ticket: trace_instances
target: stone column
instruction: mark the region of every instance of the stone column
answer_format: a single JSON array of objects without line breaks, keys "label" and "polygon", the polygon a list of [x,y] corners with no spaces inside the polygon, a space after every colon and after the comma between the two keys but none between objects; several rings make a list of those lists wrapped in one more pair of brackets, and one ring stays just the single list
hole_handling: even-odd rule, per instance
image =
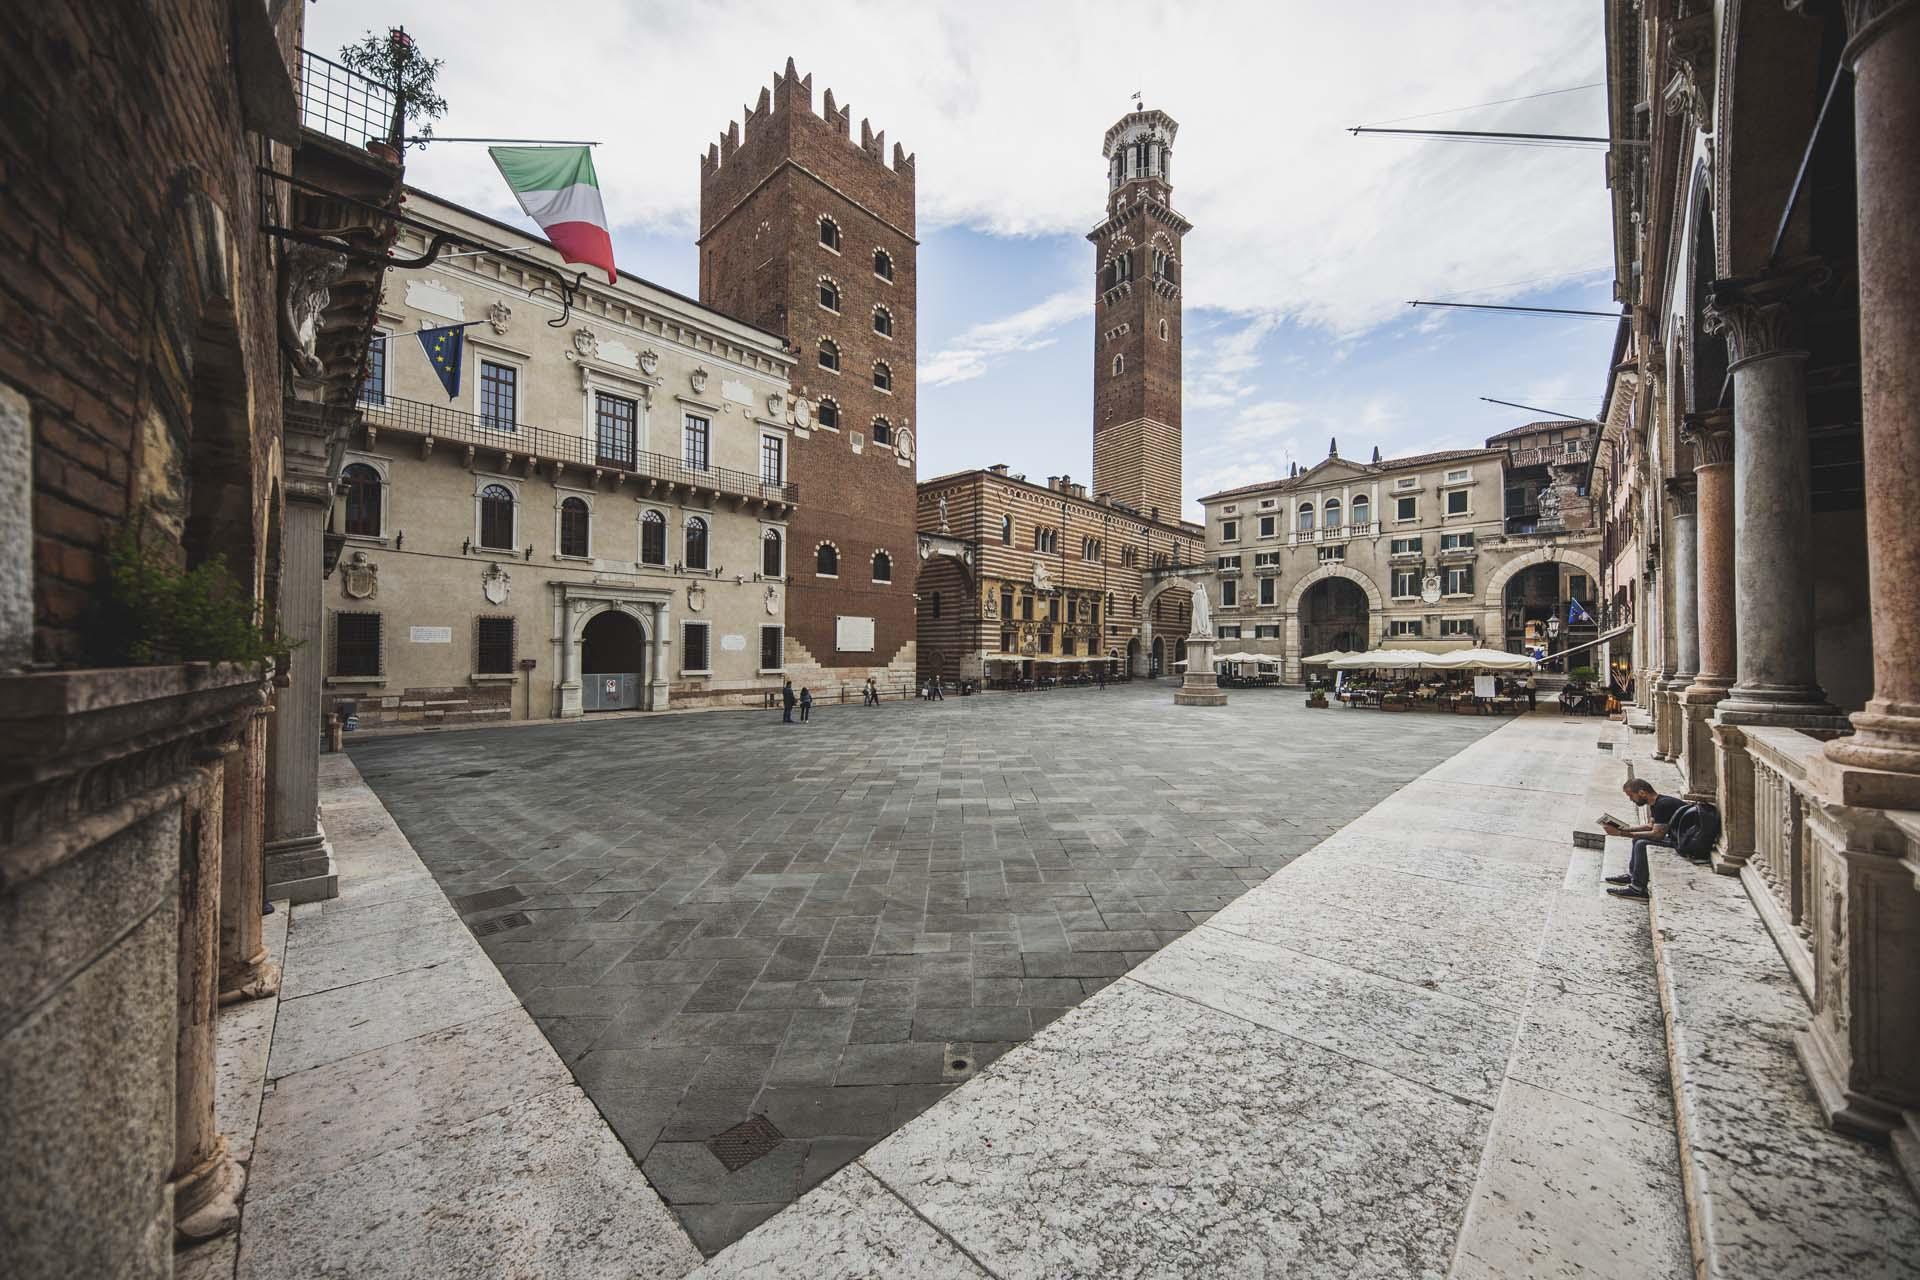
[{"label": "stone column", "polygon": [[261,919],[264,903],[264,850],[268,706],[264,700],[248,714],[237,748],[226,757],[223,784],[224,802],[220,902],[219,1001],[223,1004],[277,994],[280,972],[263,945]]},{"label": "stone column", "polygon": [[1690,470],[1681,473],[1663,482],[1671,507],[1666,563],[1671,602],[1667,615],[1672,650],[1671,667],[1660,692],[1661,740],[1665,760],[1676,761],[1683,758],[1686,733],[1682,697],[1698,670],[1696,558],[1696,482]]},{"label": "stone column", "polygon": [[323,601],[326,523],[333,495],[330,461],[335,453],[332,429],[323,404],[289,398],[283,409],[285,466],[280,617],[282,633],[294,644],[286,683],[277,693],[270,729],[272,759],[265,852],[267,896],[301,903],[335,897],[338,891],[333,852],[319,821],[318,796],[322,684],[328,649]]},{"label": "stone column", "polygon": [[176,1243],[187,1244],[231,1231],[238,1223],[238,1197],[245,1175],[229,1154],[225,1137],[218,1132],[215,1107],[217,1073],[215,1029],[217,1006],[224,765],[219,755],[199,762],[204,766],[182,803],[181,845],[178,884],[177,1030],[175,1068],[175,1156],[170,1179],[173,1194]]},{"label": "stone column", "polygon": [[1712,712],[1731,686],[1735,661],[1734,596],[1735,545],[1731,410],[1717,409],[1687,416],[1681,433],[1694,449],[1696,493],[1695,611],[1698,669],[1681,697],[1684,719],[1682,758],[1688,799],[1713,799],[1717,793],[1716,765],[1710,727]]},{"label": "stone column", "polygon": [[664,604],[655,602],[652,606],[653,621],[648,676],[651,686],[646,704],[649,710],[660,711],[668,709],[669,691],[667,662],[669,642],[665,631],[669,624],[668,611]]},{"label": "stone column", "polygon": [[1833,274],[1821,261],[1808,259],[1754,282],[1715,284],[1707,322],[1729,333],[1735,402],[1733,433],[1733,515],[1739,543],[1734,565],[1738,679],[1715,711],[1720,723],[1777,725],[1837,731],[1843,724],[1815,680],[1809,454],[1805,386],[1806,351],[1797,344],[1797,316]]},{"label": "stone column", "polygon": [[1854,736],[1830,743],[1826,753],[1838,763],[1920,777],[1920,543],[1912,525],[1920,504],[1920,374],[1912,364],[1920,343],[1920,165],[1915,164],[1914,139],[1920,135],[1920,5],[1911,0],[1849,0],[1846,9],[1853,40],[1847,48],[1854,74],[1863,436],[1875,693],[1864,711],[1853,715]]}]

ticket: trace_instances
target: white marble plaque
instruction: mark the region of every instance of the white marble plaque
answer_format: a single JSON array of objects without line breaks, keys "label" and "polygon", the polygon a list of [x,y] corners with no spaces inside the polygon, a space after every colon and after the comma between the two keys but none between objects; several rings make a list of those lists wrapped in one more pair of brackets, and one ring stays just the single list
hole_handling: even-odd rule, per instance
[{"label": "white marble plaque", "polygon": [[452,639],[452,627],[411,626],[409,638],[412,643],[435,644],[450,644]]},{"label": "white marble plaque", "polygon": [[413,279],[408,281],[405,298],[406,306],[417,311],[455,321],[465,321],[464,298],[436,280],[428,279]]},{"label": "white marble plaque", "polygon": [[726,634],[721,637],[720,646],[722,650],[732,652],[743,651],[746,647],[746,640],[744,636],[739,634]]},{"label": "white marble plaque", "polygon": [[874,619],[870,617],[838,615],[836,619],[836,649],[845,652],[870,652],[874,650],[875,632]]},{"label": "white marble plaque", "polygon": [[618,340],[605,340],[600,343],[598,349],[598,357],[603,362],[624,368],[637,370],[639,366],[638,354],[630,347]]},{"label": "white marble plaque", "polygon": [[721,394],[724,399],[743,405],[751,406],[756,402],[752,387],[745,382],[734,380],[723,380],[721,387]]}]

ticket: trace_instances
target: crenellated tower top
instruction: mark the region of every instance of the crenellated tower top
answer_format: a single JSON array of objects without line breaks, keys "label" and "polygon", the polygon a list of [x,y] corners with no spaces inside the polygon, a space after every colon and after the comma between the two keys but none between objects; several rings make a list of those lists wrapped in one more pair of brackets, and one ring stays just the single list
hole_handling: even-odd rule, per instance
[{"label": "crenellated tower top", "polygon": [[[814,117],[812,75],[799,76],[794,60],[790,56],[783,70],[775,73],[771,87],[762,87],[755,106],[743,105],[740,119],[731,123],[702,158],[701,170],[704,181],[732,161],[736,153],[760,134],[789,119],[796,108],[809,117],[825,121],[843,140],[852,141],[852,107],[837,103],[832,88],[826,88],[821,112]],[[869,119],[861,119],[858,145],[873,161],[912,181],[916,158],[896,142],[888,157],[885,130],[875,131]]]}]

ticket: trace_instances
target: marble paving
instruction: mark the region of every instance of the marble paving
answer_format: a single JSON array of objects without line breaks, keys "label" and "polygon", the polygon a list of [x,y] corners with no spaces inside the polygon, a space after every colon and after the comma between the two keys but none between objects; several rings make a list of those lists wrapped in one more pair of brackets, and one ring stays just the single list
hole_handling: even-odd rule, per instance
[{"label": "marble paving", "polygon": [[[1467,1114],[1442,1105],[1447,1132],[1491,1103],[1514,1026],[1487,1017],[1526,998],[1528,941],[1501,963],[1471,945],[1494,918],[1539,931],[1527,885],[1556,885],[1533,844],[1487,833],[1554,809],[1553,797],[1416,778],[1499,728],[1499,720],[1307,710],[1298,692],[1240,693],[1224,708],[1173,708],[1168,685],[819,709],[804,727],[751,711],[393,737],[353,743],[352,757],[440,885],[400,877],[364,915],[414,930],[338,953],[324,914],[311,937],[313,981],[358,985],[301,996],[318,1014],[333,1000],[360,1009],[352,1025],[316,1020],[326,1034],[275,1043],[276,1061],[325,1081],[324,1055],[348,1049],[376,1061],[393,1034],[385,986],[398,980],[435,1002],[414,1031],[457,1025],[437,1002],[470,1011],[510,989],[702,1250],[717,1252],[930,1108],[943,1110],[966,1081],[1127,973],[1193,990],[1229,1027],[1269,1027],[1296,1067],[1274,1060],[1273,1088],[1305,1088],[1297,1076],[1356,1060],[1471,1102]],[[1438,911],[1431,866],[1390,828],[1372,829],[1366,875],[1331,866],[1311,902],[1315,942],[1298,944],[1284,893],[1238,928],[1194,931],[1249,902],[1247,894],[1396,791],[1423,787],[1419,808],[1448,816],[1460,911]],[[470,928],[506,983],[462,960],[386,978],[391,952],[423,954]],[[708,1143],[757,1115],[778,1130],[773,1148],[734,1171]],[[1380,948],[1374,912],[1391,897],[1427,938],[1418,955]],[[1353,1010],[1344,1026],[1314,1017],[1304,995],[1336,983]]]},{"label": "marble paving", "polygon": [[[1596,725],[1542,714],[1507,724],[1392,794],[1050,1024],[706,1265],[710,1276],[861,1276],[1676,1277],[1692,1273],[1646,906],[1604,896],[1605,853],[1571,848],[1568,831],[1596,770]],[[1322,777],[1336,777],[1348,753],[1324,748],[1346,716],[1322,711],[1298,726],[1322,744]],[[1267,805],[1284,813],[1293,795],[1273,787]]]}]

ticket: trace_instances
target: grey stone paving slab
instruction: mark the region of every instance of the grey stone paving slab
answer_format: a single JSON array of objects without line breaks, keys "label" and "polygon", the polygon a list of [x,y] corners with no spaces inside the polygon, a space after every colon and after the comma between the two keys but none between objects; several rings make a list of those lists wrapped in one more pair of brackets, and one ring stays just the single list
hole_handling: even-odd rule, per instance
[{"label": "grey stone paving slab", "polygon": [[[353,745],[354,760],[451,900],[508,889],[521,897],[460,912],[507,982],[704,1250],[720,1248],[991,1062],[1426,771],[1499,726],[1495,720],[1347,715],[1305,710],[1295,694],[1245,694],[1203,716],[1172,706],[1166,685],[829,711],[798,727],[748,712],[374,739]],[[701,1144],[750,1115],[777,1111],[805,1122],[781,1150],[727,1177]],[[1529,811],[1524,797],[1481,806],[1444,794],[1472,826],[1499,826],[1504,810]],[[1481,871],[1485,898],[1517,911],[1494,869]]]}]

